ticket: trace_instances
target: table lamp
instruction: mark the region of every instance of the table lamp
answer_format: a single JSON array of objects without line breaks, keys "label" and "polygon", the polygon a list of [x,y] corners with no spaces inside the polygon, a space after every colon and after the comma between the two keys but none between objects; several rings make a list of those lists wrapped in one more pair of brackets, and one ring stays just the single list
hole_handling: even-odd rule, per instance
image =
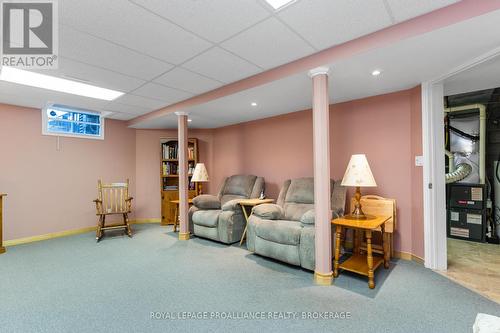
[{"label": "table lamp", "polygon": [[347,217],[353,219],[358,219],[362,220],[367,218],[365,214],[363,213],[360,200],[361,196],[360,187],[376,187],[377,185],[374,178],[367,160],[365,154],[356,154],[352,155],[343,178],[341,185],[346,186],[356,187],[355,198],[355,207],[352,213]]},{"label": "table lamp", "polygon": [[202,195],[202,185],[201,183],[210,181],[209,180],[209,178],[207,170],[204,164],[205,163],[197,163],[194,170],[193,175],[191,179],[192,182],[200,183],[199,186],[199,191],[198,195]]}]

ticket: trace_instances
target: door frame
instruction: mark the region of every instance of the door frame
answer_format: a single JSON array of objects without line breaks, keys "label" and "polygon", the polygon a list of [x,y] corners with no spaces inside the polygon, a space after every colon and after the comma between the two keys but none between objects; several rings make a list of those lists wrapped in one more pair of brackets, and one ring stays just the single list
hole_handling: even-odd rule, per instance
[{"label": "door frame", "polygon": [[421,84],[422,112],[422,134],[423,156],[424,230],[424,259],[425,267],[436,270],[447,270],[446,202],[446,193],[444,172],[445,168],[444,141],[444,83],[446,79],[496,57],[500,56],[500,46],[467,62],[447,73]]}]

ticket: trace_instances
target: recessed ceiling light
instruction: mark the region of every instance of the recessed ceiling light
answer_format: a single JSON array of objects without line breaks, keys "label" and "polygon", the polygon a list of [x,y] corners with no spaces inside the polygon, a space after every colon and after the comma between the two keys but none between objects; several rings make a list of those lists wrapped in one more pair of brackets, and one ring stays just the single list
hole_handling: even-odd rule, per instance
[{"label": "recessed ceiling light", "polygon": [[281,9],[290,4],[296,1],[297,0],[265,0],[273,9],[277,10]]},{"label": "recessed ceiling light", "polygon": [[75,81],[37,73],[18,69],[16,68],[3,66],[0,73],[0,80],[35,87],[61,92],[110,101],[116,99],[125,93],[113,90],[99,87]]},{"label": "recessed ceiling light", "polygon": [[381,74],[381,70],[375,70],[371,72],[372,76],[377,76]]},{"label": "recessed ceiling light", "polygon": [[188,120],[188,122],[192,122],[192,119],[188,118],[187,122]]},{"label": "recessed ceiling light", "polygon": [[251,105],[252,106],[257,106],[257,103],[256,102],[252,102]]}]

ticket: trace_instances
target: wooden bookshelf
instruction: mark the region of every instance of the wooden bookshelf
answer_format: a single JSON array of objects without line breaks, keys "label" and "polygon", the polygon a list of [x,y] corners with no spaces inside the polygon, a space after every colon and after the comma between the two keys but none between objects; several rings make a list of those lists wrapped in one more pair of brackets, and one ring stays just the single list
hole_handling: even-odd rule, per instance
[{"label": "wooden bookshelf", "polygon": [[[177,138],[165,138],[160,140],[160,157],[161,155],[160,172],[161,200],[161,225],[174,224],[176,205],[171,203],[172,200],[178,200],[179,196],[178,153],[178,142]],[[198,161],[198,144],[197,139],[191,137],[188,141],[188,162],[189,194],[189,198],[195,197],[197,193],[197,184],[190,181],[193,172],[196,164]]]}]

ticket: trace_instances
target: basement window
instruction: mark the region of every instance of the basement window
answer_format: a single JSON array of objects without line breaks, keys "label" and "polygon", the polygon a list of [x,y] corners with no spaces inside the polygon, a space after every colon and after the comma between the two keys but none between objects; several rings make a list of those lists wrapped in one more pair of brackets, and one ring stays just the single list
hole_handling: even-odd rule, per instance
[{"label": "basement window", "polygon": [[100,113],[92,111],[56,104],[50,104],[42,110],[42,133],[45,135],[66,136],[73,137],[97,139],[104,139],[104,119]]}]

